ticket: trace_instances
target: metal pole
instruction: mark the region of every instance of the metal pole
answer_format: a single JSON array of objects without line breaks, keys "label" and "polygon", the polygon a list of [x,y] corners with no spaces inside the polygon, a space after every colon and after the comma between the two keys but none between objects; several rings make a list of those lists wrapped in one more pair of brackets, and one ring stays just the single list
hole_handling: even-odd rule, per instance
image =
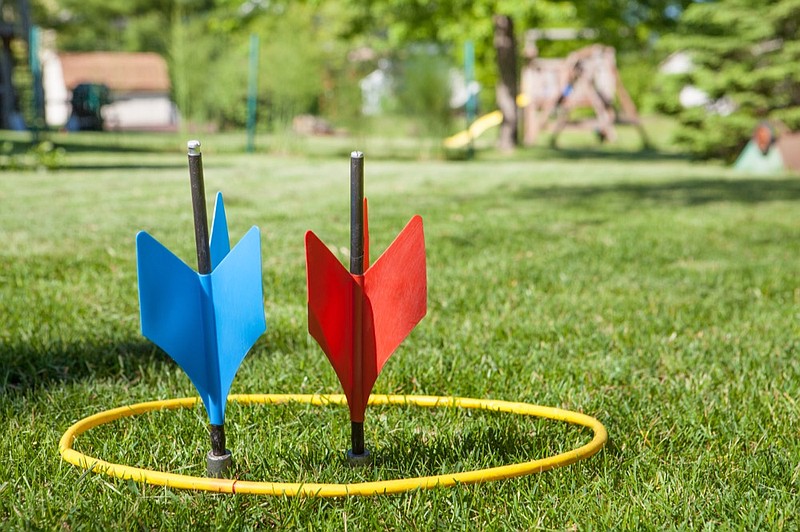
[{"label": "metal pole", "polygon": [[477,98],[473,91],[473,86],[475,78],[475,57],[473,41],[467,40],[465,43],[464,60],[465,78],[465,82],[467,86],[467,99],[465,108],[466,112],[467,127],[469,127],[475,119],[477,108]]},{"label": "metal pole", "polygon": [[255,137],[256,117],[259,55],[259,36],[255,34],[251,34],[250,39],[250,54],[249,77],[248,89],[247,112],[247,153],[253,153],[255,149]]},{"label": "metal pole", "polygon": [[350,223],[351,227],[350,240],[350,273],[361,276],[364,272],[364,238],[363,215],[364,183],[364,152],[356,151],[351,152],[350,171],[350,188],[351,210]]},{"label": "metal pole", "polygon": [[202,162],[202,156],[200,150],[200,141],[191,139],[188,143],[188,158],[195,231],[197,259],[198,263],[198,274],[209,274],[211,269],[208,222],[205,201],[204,180]]},{"label": "metal pole", "polygon": [[[202,157],[199,140],[190,140],[187,144],[190,179],[198,266],[198,273],[206,275],[211,273],[211,265],[209,243],[209,233],[205,197]],[[207,457],[207,474],[212,477],[221,477],[231,464],[231,454],[226,448],[226,441],[224,425],[210,424],[210,434],[211,450]]]},{"label": "metal pole", "polygon": [[210,428],[211,454],[214,456],[224,456],[229,453],[226,448],[226,441],[224,425],[220,425],[210,424]]},{"label": "metal pole", "polygon": [[[477,100],[476,96],[473,92],[473,88],[475,75],[475,61],[474,44],[472,40],[465,41],[464,57],[465,82],[467,89],[467,99],[465,107],[466,114],[467,132],[475,119],[477,111]],[[468,157],[472,158],[474,154],[474,145],[472,137],[470,135],[468,149]]]},{"label": "metal pole", "polygon": [[[350,260],[350,273],[359,276],[364,274],[364,153],[355,150],[351,153],[350,174],[351,225]],[[362,294],[354,294],[353,301],[353,372],[354,400],[360,404],[363,400],[362,394],[363,366],[362,321]],[[365,449],[363,422],[351,421],[351,448],[347,454],[350,464],[354,466],[366,465],[369,461],[369,451]]]},{"label": "metal pole", "polygon": [[29,34],[29,60],[32,78],[33,98],[31,103],[32,121],[29,126],[33,134],[34,142],[38,142],[40,129],[44,128],[44,102],[42,80],[42,73],[41,62],[39,57],[41,44],[41,32],[38,26],[31,26]]}]

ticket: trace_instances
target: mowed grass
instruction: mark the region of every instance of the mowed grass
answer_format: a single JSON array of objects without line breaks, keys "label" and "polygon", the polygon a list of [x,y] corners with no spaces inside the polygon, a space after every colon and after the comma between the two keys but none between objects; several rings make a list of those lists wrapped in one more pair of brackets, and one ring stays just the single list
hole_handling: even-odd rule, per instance
[{"label": "mowed grass", "polygon": [[[491,398],[560,407],[594,416],[607,427],[611,441],[598,455],[564,468],[511,480],[372,498],[327,499],[216,495],[141,485],[87,472],[59,460],[59,436],[75,421],[101,410],[142,401],[195,395],[190,381],[173,362],[139,334],[134,239],[144,229],[194,266],[191,206],[185,156],[172,137],[131,146],[116,138],[106,151],[87,144],[66,154],[67,169],[52,173],[2,173],[0,191],[0,524],[9,529],[123,529],[274,528],[321,530],[416,529],[636,529],[691,528],[796,529],[800,522],[800,182],[796,177],[753,177],[657,154],[524,150],[510,159],[482,151],[474,162],[419,161],[366,156],[373,259],[416,212],[424,218],[428,265],[428,315],[386,365],[374,392]],[[376,457],[372,467],[352,471],[342,457],[350,442],[345,407],[230,405],[226,417],[237,478],[291,482],[358,482],[470,470],[548,456],[588,442],[592,432],[562,423],[465,410],[377,407],[367,409],[367,443]],[[214,147],[214,137],[204,139],[207,194],[223,191],[234,243],[254,224],[262,229],[263,277],[268,330],[245,360],[233,386],[233,393],[340,393],[334,371],[307,332],[303,234],[311,228],[346,261],[348,242],[348,150],[337,144],[310,156],[241,155]],[[75,448],[104,459],[159,470],[202,475],[207,444],[205,412],[199,408],[151,413],[100,427],[76,439]]]}]

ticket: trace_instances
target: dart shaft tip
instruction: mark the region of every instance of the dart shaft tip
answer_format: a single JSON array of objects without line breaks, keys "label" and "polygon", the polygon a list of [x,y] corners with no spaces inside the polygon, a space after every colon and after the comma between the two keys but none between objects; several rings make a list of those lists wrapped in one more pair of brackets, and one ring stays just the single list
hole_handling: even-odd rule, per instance
[{"label": "dart shaft tip", "polygon": [[363,159],[364,157],[364,153],[360,151],[352,151],[351,154],[351,158],[356,159]]},{"label": "dart shaft tip", "polygon": [[346,456],[348,464],[353,468],[358,468],[367,466],[371,465],[372,461],[372,455],[368,449],[363,449],[363,452],[359,454],[355,454],[352,449],[347,451]]},{"label": "dart shaft tip", "polygon": [[189,140],[187,143],[188,155],[195,156],[200,155],[200,148],[201,144],[199,140]]}]

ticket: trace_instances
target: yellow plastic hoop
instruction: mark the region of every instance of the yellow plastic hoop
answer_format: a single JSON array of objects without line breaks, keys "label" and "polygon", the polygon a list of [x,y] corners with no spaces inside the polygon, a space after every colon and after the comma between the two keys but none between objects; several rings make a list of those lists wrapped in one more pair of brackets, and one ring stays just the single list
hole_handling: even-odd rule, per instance
[{"label": "yellow plastic hoop", "polygon": [[[346,484],[261,482],[199,477],[150,470],[107,462],[84,454],[71,448],[77,436],[93,428],[124,417],[133,416],[155,410],[193,407],[200,400],[195,397],[145,402],[104,411],[85,418],[72,425],[63,435],[59,444],[59,452],[64,460],[81,468],[124,479],[176,488],[226,493],[243,493],[267,495],[335,497],[358,495],[394,494],[417,489],[425,489],[505,479],[536,473],[568,465],[596,454],[607,443],[608,435],[604,426],[593,417],[561,409],[508,401],[451,397],[423,396],[371,395],[369,405],[407,405],[478,409],[551,419],[592,428],[594,435],[590,442],[576,449],[553,456],[521,463],[478,470],[432,476]],[[231,395],[227,400],[244,404],[279,404],[291,402],[319,405],[346,404],[345,395],[254,394],[250,395]]]}]

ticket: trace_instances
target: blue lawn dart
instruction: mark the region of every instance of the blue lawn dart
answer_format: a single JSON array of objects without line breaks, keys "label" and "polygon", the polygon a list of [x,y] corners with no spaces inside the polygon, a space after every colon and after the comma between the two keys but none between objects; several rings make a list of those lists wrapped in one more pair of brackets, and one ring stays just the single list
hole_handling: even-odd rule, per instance
[{"label": "blue lawn dart", "polygon": [[263,302],[261,265],[260,231],[254,225],[231,250],[222,193],[217,193],[210,240],[208,234],[201,156],[198,141],[189,141],[189,162],[199,269],[197,273],[145,231],[139,232],[136,238],[140,309],[142,333],[170,356],[186,372],[202,398],[210,423],[211,450],[207,456],[208,476],[221,477],[231,464],[231,453],[226,447],[224,427],[226,401],[235,375],[248,351],[266,329]]}]

